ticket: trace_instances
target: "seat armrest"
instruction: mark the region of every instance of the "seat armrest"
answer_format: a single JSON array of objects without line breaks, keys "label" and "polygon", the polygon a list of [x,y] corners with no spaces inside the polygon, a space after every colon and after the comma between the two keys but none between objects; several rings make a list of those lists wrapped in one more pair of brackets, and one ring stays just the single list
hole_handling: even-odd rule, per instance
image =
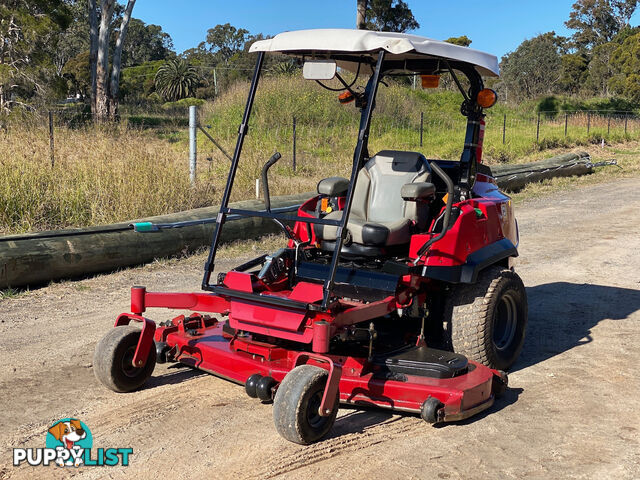
[{"label": "seat armrest", "polygon": [[403,185],[401,189],[401,194],[402,198],[406,201],[425,201],[431,198],[435,197],[436,189],[434,183],[422,182],[416,182]]},{"label": "seat armrest", "polygon": [[330,177],[322,180],[318,183],[317,188],[317,192],[322,195],[325,195],[333,197],[338,197],[346,195],[349,186],[349,182],[346,178],[340,177]]}]

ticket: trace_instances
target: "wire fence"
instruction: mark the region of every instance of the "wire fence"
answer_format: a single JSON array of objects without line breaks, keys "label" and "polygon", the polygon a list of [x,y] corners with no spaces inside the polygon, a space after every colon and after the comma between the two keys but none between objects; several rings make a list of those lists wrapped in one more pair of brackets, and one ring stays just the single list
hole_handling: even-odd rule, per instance
[{"label": "wire fence", "polygon": [[[501,156],[501,152],[523,152],[530,148],[590,142],[595,143],[640,139],[640,117],[633,112],[589,111],[565,112],[550,111],[530,114],[487,114],[484,147],[486,153]],[[346,122],[342,119],[334,123],[303,120],[294,115],[276,115],[265,125],[250,125],[251,131],[247,139],[248,147],[265,153],[277,150],[289,157],[294,171],[304,166],[305,159],[353,152],[358,126],[357,121]],[[422,112],[404,113],[403,118],[373,117],[369,142],[371,152],[385,149],[406,150],[419,150],[429,158],[457,158],[464,142],[466,118],[459,114]],[[186,143],[189,120],[187,108],[149,111],[142,114],[132,111],[121,113],[117,127],[121,129],[152,130],[166,133],[171,142],[184,142],[186,161],[188,148]],[[50,162],[55,165],[57,137],[62,130],[94,128],[93,114],[80,109],[69,108],[42,112],[22,122],[49,137]],[[200,130],[199,143],[207,160],[225,159],[234,148],[238,124],[215,122],[211,126],[200,122],[198,126]],[[11,136],[12,126],[4,127],[5,135]]]},{"label": "wire fence", "polygon": [[[124,108],[119,122],[98,123],[89,113],[68,108],[12,117],[0,130],[0,163],[4,172],[0,177],[0,232],[12,233],[114,223],[125,219],[140,218],[217,204],[224,189],[237,136],[241,108],[224,109],[225,117],[218,117],[215,110],[203,106],[199,121],[190,129],[187,108],[173,113],[128,111]],[[290,112],[278,101],[273,113],[258,108],[252,117],[231,196],[232,201],[249,199],[260,194],[261,188],[256,182],[267,159],[277,150],[283,157],[269,172],[271,195],[285,195],[315,190],[318,180],[330,176],[349,176],[358,130],[358,113],[356,109],[333,109]],[[524,114],[488,112],[483,155],[488,164],[525,158],[531,152],[556,146],[567,147],[589,143],[612,142],[640,139],[640,118],[630,112],[559,112]],[[428,158],[459,159],[464,143],[466,119],[458,113],[403,110],[388,102],[372,120],[368,150],[372,154],[385,149],[419,151]],[[194,156],[190,156],[189,130],[196,134]]]}]

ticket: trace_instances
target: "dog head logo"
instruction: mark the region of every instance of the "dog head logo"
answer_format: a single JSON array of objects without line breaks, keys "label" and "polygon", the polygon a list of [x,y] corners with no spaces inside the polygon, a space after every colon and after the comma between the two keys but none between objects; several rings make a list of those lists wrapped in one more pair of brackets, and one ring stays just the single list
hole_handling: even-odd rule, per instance
[{"label": "dog head logo", "polygon": [[80,421],[76,419],[70,419],[67,421],[60,421],[49,428],[48,432],[57,440],[62,443],[65,448],[70,449],[74,447],[75,443],[85,438],[86,438],[86,433]]},{"label": "dog head logo", "polygon": [[91,433],[85,424],[79,420],[74,418],[67,418],[54,423],[48,430],[46,442],[47,448],[55,449],[58,453],[56,463],[60,466],[78,466],[83,463],[82,456],[85,449],[91,449],[92,443]]}]

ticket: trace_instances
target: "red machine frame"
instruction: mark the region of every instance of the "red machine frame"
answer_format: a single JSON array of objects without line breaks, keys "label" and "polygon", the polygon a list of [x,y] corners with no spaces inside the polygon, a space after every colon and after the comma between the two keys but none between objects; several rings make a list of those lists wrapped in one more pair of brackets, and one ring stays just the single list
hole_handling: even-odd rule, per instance
[{"label": "red machine frame", "polygon": [[[468,64],[443,62],[459,84],[451,67],[466,73],[471,85],[462,110],[468,118],[464,151],[460,162],[429,161],[436,172],[450,171],[458,188],[454,194],[452,182],[445,173],[437,173],[447,181],[447,199],[441,211],[446,224],[453,207],[459,215],[449,229],[442,227],[442,233],[416,233],[411,238],[408,261],[400,267],[395,287],[388,295],[371,301],[349,299],[334,292],[357,173],[368,157],[367,142],[371,115],[378,85],[385,71],[403,68],[432,72],[442,67],[440,61],[434,59],[396,64],[393,59],[385,63],[385,52],[380,50],[377,60],[370,63],[373,72],[362,98],[362,117],[349,188],[338,204],[344,212],[341,221],[324,220],[313,215],[319,197],[312,198],[299,208],[288,247],[301,245],[316,249],[317,240],[310,224],[335,225],[338,229],[338,235],[326,278],[321,282],[301,280],[289,287],[280,281],[270,286],[246,271],[260,264],[260,258],[228,272],[215,285],[210,282],[221,231],[228,215],[263,216],[280,222],[287,218],[270,211],[268,200],[266,211],[252,212],[228,208],[228,203],[263,60],[263,52],[259,55],[247,104],[205,271],[202,293],[170,293],[148,292],[143,286],[131,289],[131,313],[122,313],[115,322],[116,327],[133,322],[141,322],[142,328],[132,361],[133,368],[146,365],[148,355],[156,354],[158,359],[176,361],[241,384],[256,374],[274,379],[273,394],[288,373],[302,363],[327,369],[328,377],[318,412],[325,418],[334,413],[336,392],[341,403],[374,406],[421,414],[428,399],[437,399],[440,403],[434,421],[452,421],[466,418],[492,406],[497,391],[506,387],[507,378],[504,373],[470,360],[466,373],[448,379],[406,374],[402,380],[379,375],[380,367],[367,356],[331,354],[330,343],[332,338],[349,328],[411,307],[414,302],[423,302],[439,282],[474,283],[480,271],[490,265],[509,266],[510,258],[517,255],[517,229],[509,197],[500,192],[490,176],[479,171],[484,133],[483,112],[474,100],[482,89],[480,74]],[[181,315],[159,326],[143,315],[150,308],[190,310],[189,316]],[[433,232],[438,218],[433,218],[428,232]],[[421,333],[416,346],[426,345]],[[284,346],[283,342],[295,342],[299,347]],[[276,161],[272,156],[265,169]]]}]

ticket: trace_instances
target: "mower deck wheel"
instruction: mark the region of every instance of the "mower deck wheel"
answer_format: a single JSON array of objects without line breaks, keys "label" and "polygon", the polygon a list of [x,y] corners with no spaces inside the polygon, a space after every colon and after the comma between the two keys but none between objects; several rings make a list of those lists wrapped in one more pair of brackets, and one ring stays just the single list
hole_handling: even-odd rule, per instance
[{"label": "mower deck wheel", "polygon": [[278,384],[273,378],[269,376],[265,376],[258,381],[256,385],[256,393],[258,398],[264,403],[270,403],[273,399],[273,388]]},{"label": "mower deck wheel", "polygon": [[131,325],[122,325],[114,328],[105,335],[98,343],[95,350],[93,362],[93,368],[96,378],[108,388],[119,393],[129,392],[140,388],[150,377],[156,364],[156,354],[154,344],[150,346],[145,365],[141,367],[133,367],[132,362],[141,332],[141,330]]},{"label": "mower deck wheel", "polygon": [[279,434],[289,441],[303,445],[307,445],[320,439],[328,433],[335,421],[339,406],[339,393],[336,394],[336,399],[333,410],[329,416],[320,416],[319,408],[328,378],[328,372],[320,367],[308,365],[301,365],[290,371],[285,377],[276,391],[273,413],[275,426]]},{"label": "mower deck wheel", "polygon": [[257,389],[257,385],[259,381],[263,378],[262,375],[256,373],[248,377],[245,384],[245,390],[248,396],[252,398],[258,398]]},{"label": "mower deck wheel", "polygon": [[508,370],[517,359],[523,347],[528,314],[526,292],[522,281],[516,273],[503,267],[495,266],[482,271],[475,284],[462,284],[454,286],[446,302],[444,320],[448,322],[448,333],[453,351],[464,355],[473,360],[498,370]]},{"label": "mower deck wheel", "polygon": [[444,406],[441,401],[434,397],[430,397],[425,400],[421,407],[420,414],[422,419],[428,423],[433,424],[438,423],[439,417],[438,413]]}]

